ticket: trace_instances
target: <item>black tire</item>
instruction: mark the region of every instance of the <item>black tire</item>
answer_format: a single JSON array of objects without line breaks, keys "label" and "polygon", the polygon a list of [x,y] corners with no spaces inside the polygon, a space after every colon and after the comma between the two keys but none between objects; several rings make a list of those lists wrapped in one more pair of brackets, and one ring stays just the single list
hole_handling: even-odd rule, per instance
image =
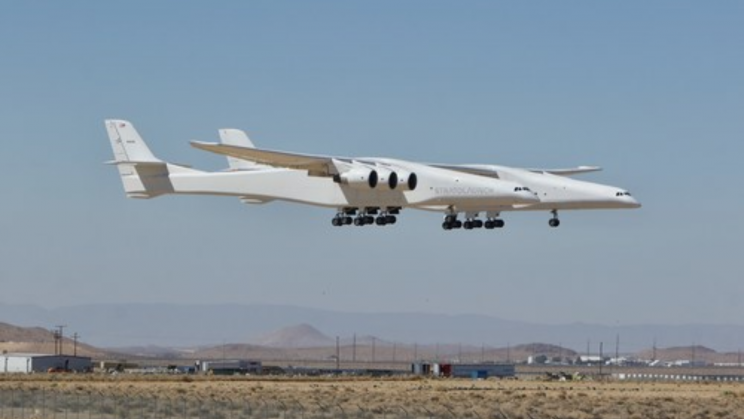
[{"label": "black tire", "polygon": [[387,223],[392,225],[396,223],[397,222],[397,218],[393,215],[388,215],[386,218]]},{"label": "black tire", "polygon": [[552,227],[554,228],[559,226],[560,224],[560,220],[556,218],[552,218],[554,219],[550,219],[549,223],[550,227]]},{"label": "black tire", "polygon": [[486,220],[488,221],[485,221],[484,226],[486,229],[493,229],[495,226],[494,222],[490,220]]},{"label": "black tire", "polygon": [[456,220],[453,224],[453,228],[458,229],[462,228],[463,226],[463,222],[459,220]]},{"label": "black tire", "polygon": [[340,218],[338,217],[334,217],[332,220],[332,225],[336,227],[340,226]]},{"label": "black tire", "polygon": [[497,228],[502,228],[506,225],[505,224],[504,220],[498,219],[499,220],[495,220],[494,225]]},{"label": "black tire", "polygon": [[445,222],[442,223],[442,227],[443,229],[448,231],[452,229],[452,227],[451,223],[449,223],[445,221]]}]

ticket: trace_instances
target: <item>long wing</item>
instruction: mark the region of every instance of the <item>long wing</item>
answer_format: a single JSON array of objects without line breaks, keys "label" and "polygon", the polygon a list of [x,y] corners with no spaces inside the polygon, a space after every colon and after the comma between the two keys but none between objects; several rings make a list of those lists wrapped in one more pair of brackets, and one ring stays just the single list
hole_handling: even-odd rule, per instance
[{"label": "long wing", "polygon": [[[431,164],[429,166],[450,170],[483,176],[492,177],[498,177],[498,170],[495,166],[487,165],[458,165],[436,164]],[[599,167],[593,166],[580,166],[575,168],[553,169],[522,169],[534,173],[545,173],[562,176],[569,176],[586,173],[599,171],[603,170]]]},{"label": "long wing", "polygon": [[191,145],[196,148],[222,155],[255,162],[267,165],[274,167],[303,170],[307,170],[311,175],[318,176],[331,176],[339,172],[337,166],[338,162],[343,162],[350,163],[350,159],[285,152],[245,147],[216,143],[209,143],[196,141],[192,141]]},{"label": "long wing", "polygon": [[526,169],[532,172],[539,173],[547,173],[555,175],[564,176],[569,176],[593,172],[601,171],[603,168],[596,166],[579,166],[575,168],[551,169]]}]

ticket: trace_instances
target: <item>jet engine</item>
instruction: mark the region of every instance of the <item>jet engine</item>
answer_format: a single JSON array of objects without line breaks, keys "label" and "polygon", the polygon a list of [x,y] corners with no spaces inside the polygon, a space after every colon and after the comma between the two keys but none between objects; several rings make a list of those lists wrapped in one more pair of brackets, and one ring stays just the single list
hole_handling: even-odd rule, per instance
[{"label": "jet engine", "polygon": [[391,189],[395,189],[403,191],[412,191],[416,189],[418,182],[417,175],[414,173],[400,170],[396,172],[396,181],[394,186],[391,186]]},{"label": "jet engine", "polygon": [[379,181],[380,185],[388,189],[392,190],[396,188],[398,184],[398,177],[397,173],[386,168],[377,166],[377,170],[379,177]]},{"label": "jet engine", "polygon": [[362,189],[370,188],[374,188],[378,185],[379,177],[377,172],[378,171],[366,168],[355,168],[335,176],[334,180],[338,183],[350,186],[350,187]]}]

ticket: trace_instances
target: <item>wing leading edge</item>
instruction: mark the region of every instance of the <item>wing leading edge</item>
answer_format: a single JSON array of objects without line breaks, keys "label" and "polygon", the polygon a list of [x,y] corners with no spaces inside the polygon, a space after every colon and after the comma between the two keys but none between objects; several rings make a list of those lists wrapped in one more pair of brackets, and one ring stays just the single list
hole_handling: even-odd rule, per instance
[{"label": "wing leading edge", "polygon": [[233,145],[214,143],[210,143],[195,141],[191,141],[191,145],[195,148],[226,156],[254,162],[274,167],[301,170],[307,170],[311,175],[320,176],[331,176],[338,173],[335,162],[343,159],[322,156],[310,155],[244,147]]}]

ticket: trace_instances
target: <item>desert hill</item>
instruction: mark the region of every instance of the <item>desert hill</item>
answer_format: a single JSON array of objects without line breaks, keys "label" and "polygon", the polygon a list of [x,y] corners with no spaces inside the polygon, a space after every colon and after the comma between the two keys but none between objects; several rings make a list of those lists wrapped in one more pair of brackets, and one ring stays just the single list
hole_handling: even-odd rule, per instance
[{"label": "desert hill", "polygon": [[276,348],[304,348],[330,346],[335,344],[335,340],[323,334],[319,330],[308,324],[302,324],[291,326],[280,329],[255,339],[253,342],[257,345]]},{"label": "desert hill", "polygon": [[[0,322],[0,353],[34,353],[51,354],[55,353],[55,341],[53,332],[40,327],[34,327],[26,328]],[[107,353],[102,350],[78,341],[76,347],[76,351],[78,356],[104,357]],[[62,345],[63,353],[69,355],[75,352],[75,344],[72,339],[64,338]]]}]

